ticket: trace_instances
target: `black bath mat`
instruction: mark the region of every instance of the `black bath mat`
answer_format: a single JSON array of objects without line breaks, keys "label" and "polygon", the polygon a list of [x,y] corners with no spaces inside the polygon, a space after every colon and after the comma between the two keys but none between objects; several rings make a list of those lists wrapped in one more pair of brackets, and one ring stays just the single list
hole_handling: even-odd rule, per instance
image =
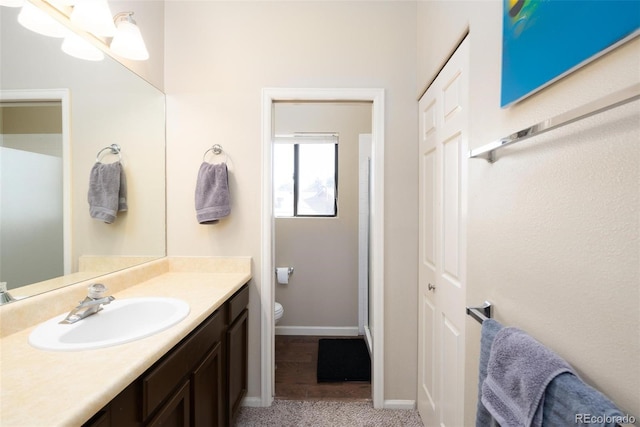
[{"label": "black bath mat", "polygon": [[371,363],[368,350],[364,339],[319,339],[318,359],[317,370],[317,382],[371,381]]}]

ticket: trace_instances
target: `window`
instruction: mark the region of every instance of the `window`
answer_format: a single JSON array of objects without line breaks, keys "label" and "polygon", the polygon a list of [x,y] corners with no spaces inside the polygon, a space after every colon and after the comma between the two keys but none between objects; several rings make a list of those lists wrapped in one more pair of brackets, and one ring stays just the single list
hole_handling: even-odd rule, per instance
[{"label": "window", "polygon": [[[335,217],[337,213],[337,174],[338,146],[336,137],[329,138],[277,138],[274,148],[274,213],[276,217]],[[281,142],[282,139],[292,139],[287,142]]]}]

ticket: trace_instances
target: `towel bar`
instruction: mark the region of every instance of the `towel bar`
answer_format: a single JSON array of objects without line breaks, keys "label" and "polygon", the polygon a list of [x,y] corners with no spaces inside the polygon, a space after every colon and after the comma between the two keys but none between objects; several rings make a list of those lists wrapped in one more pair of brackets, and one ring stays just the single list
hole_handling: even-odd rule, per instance
[{"label": "towel bar", "polygon": [[486,160],[490,163],[496,162],[495,152],[499,149],[518,142],[577,121],[617,107],[636,100],[640,99],[640,84],[635,84],[617,92],[615,92],[597,100],[538,123],[500,139],[487,144],[474,150],[470,150],[468,154],[469,158],[481,158]]},{"label": "towel bar", "polygon": [[481,324],[486,320],[492,318],[492,305],[489,301],[485,301],[483,305],[478,307],[466,307],[466,314],[470,316],[476,320]]}]

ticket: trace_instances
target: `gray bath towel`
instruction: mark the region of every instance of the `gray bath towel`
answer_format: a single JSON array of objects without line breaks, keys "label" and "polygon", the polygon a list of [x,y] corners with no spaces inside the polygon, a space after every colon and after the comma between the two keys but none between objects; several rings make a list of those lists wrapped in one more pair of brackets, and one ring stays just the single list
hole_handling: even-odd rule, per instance
[{"label": "gray bath towel", "polygon": [[[545,389],[542,419],[542,425],[553,427],[557,426],[610,427],[616,427],[620,421],[624,422],[624,415],[616,405],[604,395],[594,388],[584,383],[576,374],[565,372],[555,377]],[[482,385],[487,375],[487,367],[494,338],[502,328],[502,324],[492,319],[482,322],[482,335],[480,341],[480,360],[478,384],[478,403],[476,417],[476,427],[494,427],[499,425],[482,403]],[[587,420],[588,415],[598,414],[598,419],[594,420],[595,416]]]},{"label": "gray bath towel", "polygon": [[615,427],[621,424],[631,424],[629,419],[611,400],[594,388],[584,383],[578,376],[568,373],[563,373],[556,377],[547,388],[545,395],[543,414],[543,426],[607,427]]},{"label": "gray bath towel", "polygon": [[91,169],[88,194],[88,200],[90,207],[90,214],[92,218],[104,221],[106,223],[112,223],[116,218],[118,211],[127,211],[126,193],[126,181],[121,163],[118,162],[107,164],[96,162]]},{"label": "gray bath towel", "polygon": [[490,356],[491,349],[495,336],[503,327],[500,323],[492,319],[489,319],[482,322],[481,343],[480,349],[479,370],[478,395],[476,419],[476,427],[494,427],[498,425],[495,420],[488,411],[486,407],[482,403],[482,386],[487,375],[487,367]]},{"label": "gray bath towel", "polygon": [[494,338],[487,367],[487,375],[482,385],[482,403],[502,427],[529,426],[541,427],[543,419],[543,408],[546,388],[555,377],[564,372],[573,372],[569,364],[549,349],[541,344],[520,329],[510,327],[501,329]]},{"label": "gray bath towel", "polygon": [[230,214],[230,198],[228,182],[228,172],[226,163],[216,164],[211,164],[204,161],[199,169],[196,186],[195,197],[195,204],[197,220],[201,224],[210,224],[218,222],[218,220]]},{"label": "gray bath towel", "polygon": [[[544,400],[542,425],[552,427],[560,426],[607,427],[616,427],[620,421],[624,422],[624,414],[605,396],[597,390],[583,382],[579,377],[572,373],[566,372],[555,377],[546,388]],[[476,427],[494,427],[498,425],[482,402],[482,386],[487,375],[487,367],[494,338],[503,327],[499,322],[491,319],[483,322],[482,327],[479,367],[479,379]],[[593,416],[587,420],[587,416],[596,414],[598,417],[597,421]]]}]

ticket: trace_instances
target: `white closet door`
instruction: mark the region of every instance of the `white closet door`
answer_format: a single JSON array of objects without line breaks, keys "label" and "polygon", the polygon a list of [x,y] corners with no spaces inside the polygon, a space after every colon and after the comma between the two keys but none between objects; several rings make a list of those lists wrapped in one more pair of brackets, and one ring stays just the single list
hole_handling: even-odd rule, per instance
[{"label": "white closet door", "polygon": [[459,47],[419,102],[419,276],[418,409],[426,426],[463,426],[464,406],[465,322],[466,281],[466,240],[467,160],[468,58],[468,37]]}]

